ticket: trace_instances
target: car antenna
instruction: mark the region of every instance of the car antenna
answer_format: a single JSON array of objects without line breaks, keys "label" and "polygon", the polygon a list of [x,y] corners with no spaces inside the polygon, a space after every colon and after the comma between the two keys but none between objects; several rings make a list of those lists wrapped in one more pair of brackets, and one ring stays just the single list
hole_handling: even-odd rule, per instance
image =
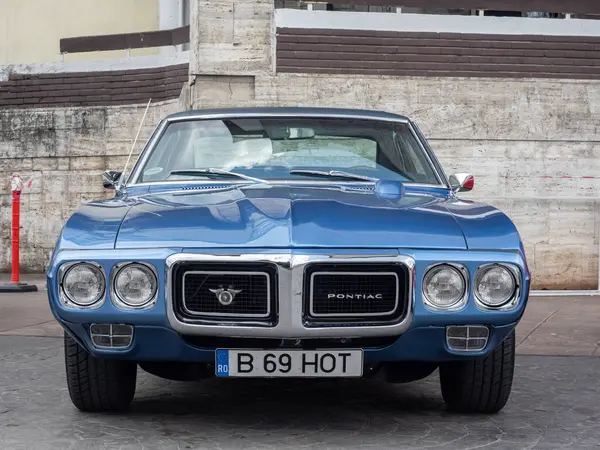
[{"label": "car antenna", "polygon": [[124,178],[127,167],[129,163],[136,144],[138,139],[148,111],[149,107],[151,103],[151,98],[150,98],[147,105],[143,116],[138,129],[136,136],[134,140],[126,162],[124,167],[122,173],[121,179],[119,185],[119,190],[124,184]]}]

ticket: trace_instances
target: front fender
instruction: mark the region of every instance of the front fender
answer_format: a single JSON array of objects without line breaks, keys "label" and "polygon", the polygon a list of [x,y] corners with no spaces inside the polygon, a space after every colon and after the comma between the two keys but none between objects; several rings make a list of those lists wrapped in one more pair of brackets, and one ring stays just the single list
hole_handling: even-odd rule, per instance
[{"label": "front fender", "polygon": [[507,215],[493,206],[477,202],[456,199],[445,204],[447,209],[454,217],[462,230],[469,250],[484,250],[493,251],[497,250],[514,251],[523,247],[521,241],[517,228]]},{"label": "front fender", "polygon": [[94,201],[79,207],[66,223],[61,232],[57,245],[57,249],[114,249],[117,236],[121,225],[131,205],[123,199],[115,198],[108,200]]}]

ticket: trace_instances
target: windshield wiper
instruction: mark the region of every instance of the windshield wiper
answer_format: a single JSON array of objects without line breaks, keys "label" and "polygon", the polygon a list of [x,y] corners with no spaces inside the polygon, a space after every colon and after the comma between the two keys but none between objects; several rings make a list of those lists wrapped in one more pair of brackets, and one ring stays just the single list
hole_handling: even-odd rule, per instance
[{"label": "windshield wiper", "polygon": [[370,177],[351,173],[342,171],[333,170],[329,171],[307,170],[296,169],[290,171],[289,174],[306,175],[311,175],[328,177],[337,178],[343,178],[351,180],[368,181],[375,182],[380,181],[376,178]]},{"label": "windshield wiper", "polygon": [[268,181],[239,173],[219,169],[211,168],[207,168],[205,169],[189,169],[175,170],[170,172],[168,176],[175,175],[191,176],[200,175],[211,175],[209,174],[224,176],[233,177],[243,179],[260,183],[268,183]]}]

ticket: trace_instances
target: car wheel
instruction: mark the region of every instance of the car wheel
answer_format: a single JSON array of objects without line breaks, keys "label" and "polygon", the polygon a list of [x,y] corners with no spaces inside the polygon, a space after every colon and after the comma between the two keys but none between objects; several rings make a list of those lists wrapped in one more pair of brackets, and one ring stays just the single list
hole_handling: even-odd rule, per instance
[{"label": "car wheel", "polygon": [[65,333],[64,340],[64,345],[66,372],[67,381],[70,397],[73,403],[79,410],[88,412],[121,411],[127,409],[132,401],[135,393],[137,373],[137,366],[135,362],[98,358],[91,355],[71,337]]},{"label": "car wheel", "polygon": [[503,409],[508,400],[511,391],[514,372],[515,356],[515,331],[513,330],[498,347],[484,358],[466,361],[444,363],[440,365],[440,379],[443,398],[450,410],[465,413],[496,413]]}]

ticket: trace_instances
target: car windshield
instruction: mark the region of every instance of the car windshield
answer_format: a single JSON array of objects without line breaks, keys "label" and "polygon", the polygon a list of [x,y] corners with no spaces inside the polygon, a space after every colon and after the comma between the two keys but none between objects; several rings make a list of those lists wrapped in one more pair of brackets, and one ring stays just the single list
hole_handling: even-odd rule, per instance
[{"label": "car windshield", "polygon": [[260,118],[251,118],[212,120],[190,120],[170,122],[135,177],[136,183],[200,179],[215,179],[253,177],[262,180],[284,180],[333,179],[340,181],[379,179],[397,180],[409,183],[441,184],[432,165],[407,123],[331,118]]}]

